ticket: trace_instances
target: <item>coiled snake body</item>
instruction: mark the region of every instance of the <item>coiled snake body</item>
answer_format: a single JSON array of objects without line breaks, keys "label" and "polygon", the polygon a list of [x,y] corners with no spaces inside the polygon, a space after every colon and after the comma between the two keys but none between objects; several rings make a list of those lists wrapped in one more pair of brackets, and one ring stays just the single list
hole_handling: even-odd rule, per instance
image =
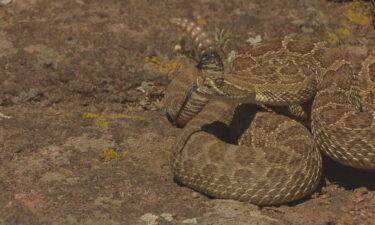
[{"label": "coiled snake body", "polygon": [[[301,198],[314,190],[320,181],[321,175],[322,161],[319,149],[335,160],[347,165],[359,168],[375,168],[375,140],[374,100],[375,58],[370,56],[365,60],[359,73],[354,74],[350,63],[341,59],[337,49],[328,49],[324,43],[301,38],[285,38],[253,45],[237,55],[230,65],[224,68],[213,40],[195,23],[180,19],[171,20],[185,30],[197,47],[200,58],[198,69],[190,65],[185,65],[179,75],[171,82],[166,91],[164,100],[168,117],[177,125],[185,126],[177,137],[173,147],[172,169],[176,180],[185,185],[213,197],[235,199],[261,205],[281,204]],[[297,105],[315,96],[312,112],[312,133],[300,123],[285,116],[268,112],[248,112],[251,118],[245,130],[240,114],[241,108],[236,103],[241,102],[276,105]]]}]

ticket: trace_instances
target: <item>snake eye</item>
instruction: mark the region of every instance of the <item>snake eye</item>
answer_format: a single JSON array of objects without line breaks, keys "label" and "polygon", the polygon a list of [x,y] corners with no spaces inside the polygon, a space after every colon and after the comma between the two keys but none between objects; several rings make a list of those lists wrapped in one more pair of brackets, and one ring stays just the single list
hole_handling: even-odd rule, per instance
[{"label": "snake eye", "polygon": [[219,78],[215,79],[215,84],[219,87],[223,86],[224,84],[224,79],[222,78]]}]

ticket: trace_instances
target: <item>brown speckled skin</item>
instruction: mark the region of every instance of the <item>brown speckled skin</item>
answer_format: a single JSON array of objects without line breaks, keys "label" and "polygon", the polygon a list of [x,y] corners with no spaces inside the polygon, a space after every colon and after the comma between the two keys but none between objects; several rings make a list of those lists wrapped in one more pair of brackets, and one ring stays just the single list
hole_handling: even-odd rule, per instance
[{"label": "brown speckled skin", "polygon": [[312,115],[312,130],[316,142],[322,151],[334,160],[346,165],[357,168],[368,169],[375,169],[375,57],[369,55],[362,64],[361,71],[357,74],[353,72],[351,65],[347,62],[343,63],[337,69],[329,71],[324,75],[321,82],[318,86],[318,92],[314,100]]},{"label": "brown speckled skin", "polygon": [[[253,118],[249,127],[239,138],[240,145],[231,144],[232,131],[238,129],[232,119],[237,105],[216,101],[210,101],[201,112],[189,121],[178,136],[173,146],[172,170],[176,180],[185,185],[213,197],[235,199],[261,205],[269,205],[286,203],[303,197],[312,192],[320,181],[321,173],[321,156],[314,144],[312,135],[303,125],[287,117],[267,112],[249,113]],[[184,96],[194,81],[187,83],[185,77],[195,75],[181,73],[173,81],[172,85],[179,84],[179,88],[169,86],[166,92],[166,99],[175,98],[172,96]]]}]

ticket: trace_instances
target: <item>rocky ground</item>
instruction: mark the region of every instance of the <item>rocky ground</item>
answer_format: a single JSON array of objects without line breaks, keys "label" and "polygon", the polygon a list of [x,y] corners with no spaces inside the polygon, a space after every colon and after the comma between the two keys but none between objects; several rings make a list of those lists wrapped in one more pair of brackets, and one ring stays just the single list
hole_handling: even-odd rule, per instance
[{"label": "rocky ground", "polygon": [[58,1],[38,0],[17,0],[12,2],[2,1],[0,8],[0,224],[86,224],[131,225],[208,224],[223,225],[266,224],[298,224],[313,225],[375,224],[375,172],[351,169],[326,160],[324,164],[324,177],[320,186],[313,194],[297,202],[280,206],[262,207],[230,200],[215,200],[174,183],[169,166],[170,148],[179,129],[171,127],[161,109],[163,93],[170,80],[176,73],[181,56],[174,50],[183,34],[168,22],[170,17],[183,17],[194,19],[214,32],[216,27],[232,35],[226,51],[236,51],[250,43],[296,33],[327,40],[334,45],[341,44],[355,56],[361,57],[375,48],[375,31],[371,21],[371,4],[367,2],[335,3],[322,0],[237,0],[233,1],[217,0],[165,1],[135,0],[62,0]]}]

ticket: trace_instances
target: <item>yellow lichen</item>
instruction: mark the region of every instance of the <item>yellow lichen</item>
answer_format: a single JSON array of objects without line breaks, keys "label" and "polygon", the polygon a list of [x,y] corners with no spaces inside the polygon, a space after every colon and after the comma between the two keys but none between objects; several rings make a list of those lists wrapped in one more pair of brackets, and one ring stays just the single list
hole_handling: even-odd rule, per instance
[{"label": "yellow lichen", "polygon": [[144,58],[144,62],[152,64],[154,68],[159,69],[164,69],[170,72],[176,69],[181,64],[177,61],[173,61],[169,63],[165,63],[160,61],[157,56],[153,56],[151,57],[146,57]]},{"label": "yellow lichen", "polygon": [[350,9],[348,9],[346,13],[346,17],[352,22],[353,22],[357,24],[363,25],[367,25],[371,24],[371,17],[367,14],[363,12],[356,12]]},{"label": "yellow lichen", "polygon": [[85,118],[95,118],[95,119],[103,116],[99,115],[101,114],[91,113],[84,113],[83,116]]},{"label": "yellow lichen", "polygon": [[130,119],[145,120],[146,118],[141,116],[137,116],[122,114],[114,114],[110,115],[93,113],[84,113],[83,116],[84,118],[88,118],[95,119],[97,124],[101,127],[105,128],[108,127],[108,119],[118,119],[125,118]]},{"label": "yellow lichen", "polygon": [[173,63],[166,64],[165,68],[169,71],[172,71],[176,69],[179,65],[179,63],[177,62],[171,62]]},{"label": "yellow lichen", "polygon": [[351,33],[349,29],[345,28],[340,28],[336,29],[336,31],[339,35],[344,36],[349,36],[350,34]]},{"label": "yellow lichen", "polygon": [[94,113],[84,113],[83,116],[85,118],[91,118],[95,119],[99,126],[102,127],[106,127],[108,126],[108,122],[105,116],[105,115]]},{"label": "yellow lichen", "polygon": [[344,39],[351,35],[355,31],[354,29],[359,25],[367,25],[371,24],[372,20],[371,17],[368,12],[364,7],[362,2],[351,2],[353,3],[342,4],[342,8],[344,11],[344,18],[339,21],[339,27],[333,32],[331,32],[327,33],[327,39],[331,42],[332,42],[336,43],[340,41],[340,39]]},{"label": "yellow lichen", "polygon": [[128,152],[124,152],[123,155],[125,157],[131,157],[134,155],[132,153]]},{"label": "yellow lichen", "polygon": [[102,161],[104,162],[108,162],[112,160],[117,157],[118,153],[114,150],[109,148],[104,148],[102,151],[102,153],[100,155]]},{"label": "yellow lichen", "polygon": [[348,29],[352,29],[352,25],[349,24],[347,20],[340,20],[340,22],[339,22],[341,26]]},{"label": "yellow lichen", "polygon": [[328,32],[330,33],[327,33],[327,37],[329,41],[334,42],[338,42],[339,40],[336,34],[332,33]]},{"label": "yellow lichen", "polygon": [[117,118],[121,118],[134,119],[140,120],[144,120],[147,118],[140,116],[135,116],[123,114],[114,114],[114,115],[113,117],[117,119]]},{"label": "yellow lichen", "polygon": [[169,143],[170,143],[174,141],[176,139],[173,137],[168,137],[164,140]]},{"label": "yellow lichen", "polygon": [[203,26],[207,25],[207,21],[203,19],[199,19],[201,20],[197,20],[197,23],[202,26]]}]

